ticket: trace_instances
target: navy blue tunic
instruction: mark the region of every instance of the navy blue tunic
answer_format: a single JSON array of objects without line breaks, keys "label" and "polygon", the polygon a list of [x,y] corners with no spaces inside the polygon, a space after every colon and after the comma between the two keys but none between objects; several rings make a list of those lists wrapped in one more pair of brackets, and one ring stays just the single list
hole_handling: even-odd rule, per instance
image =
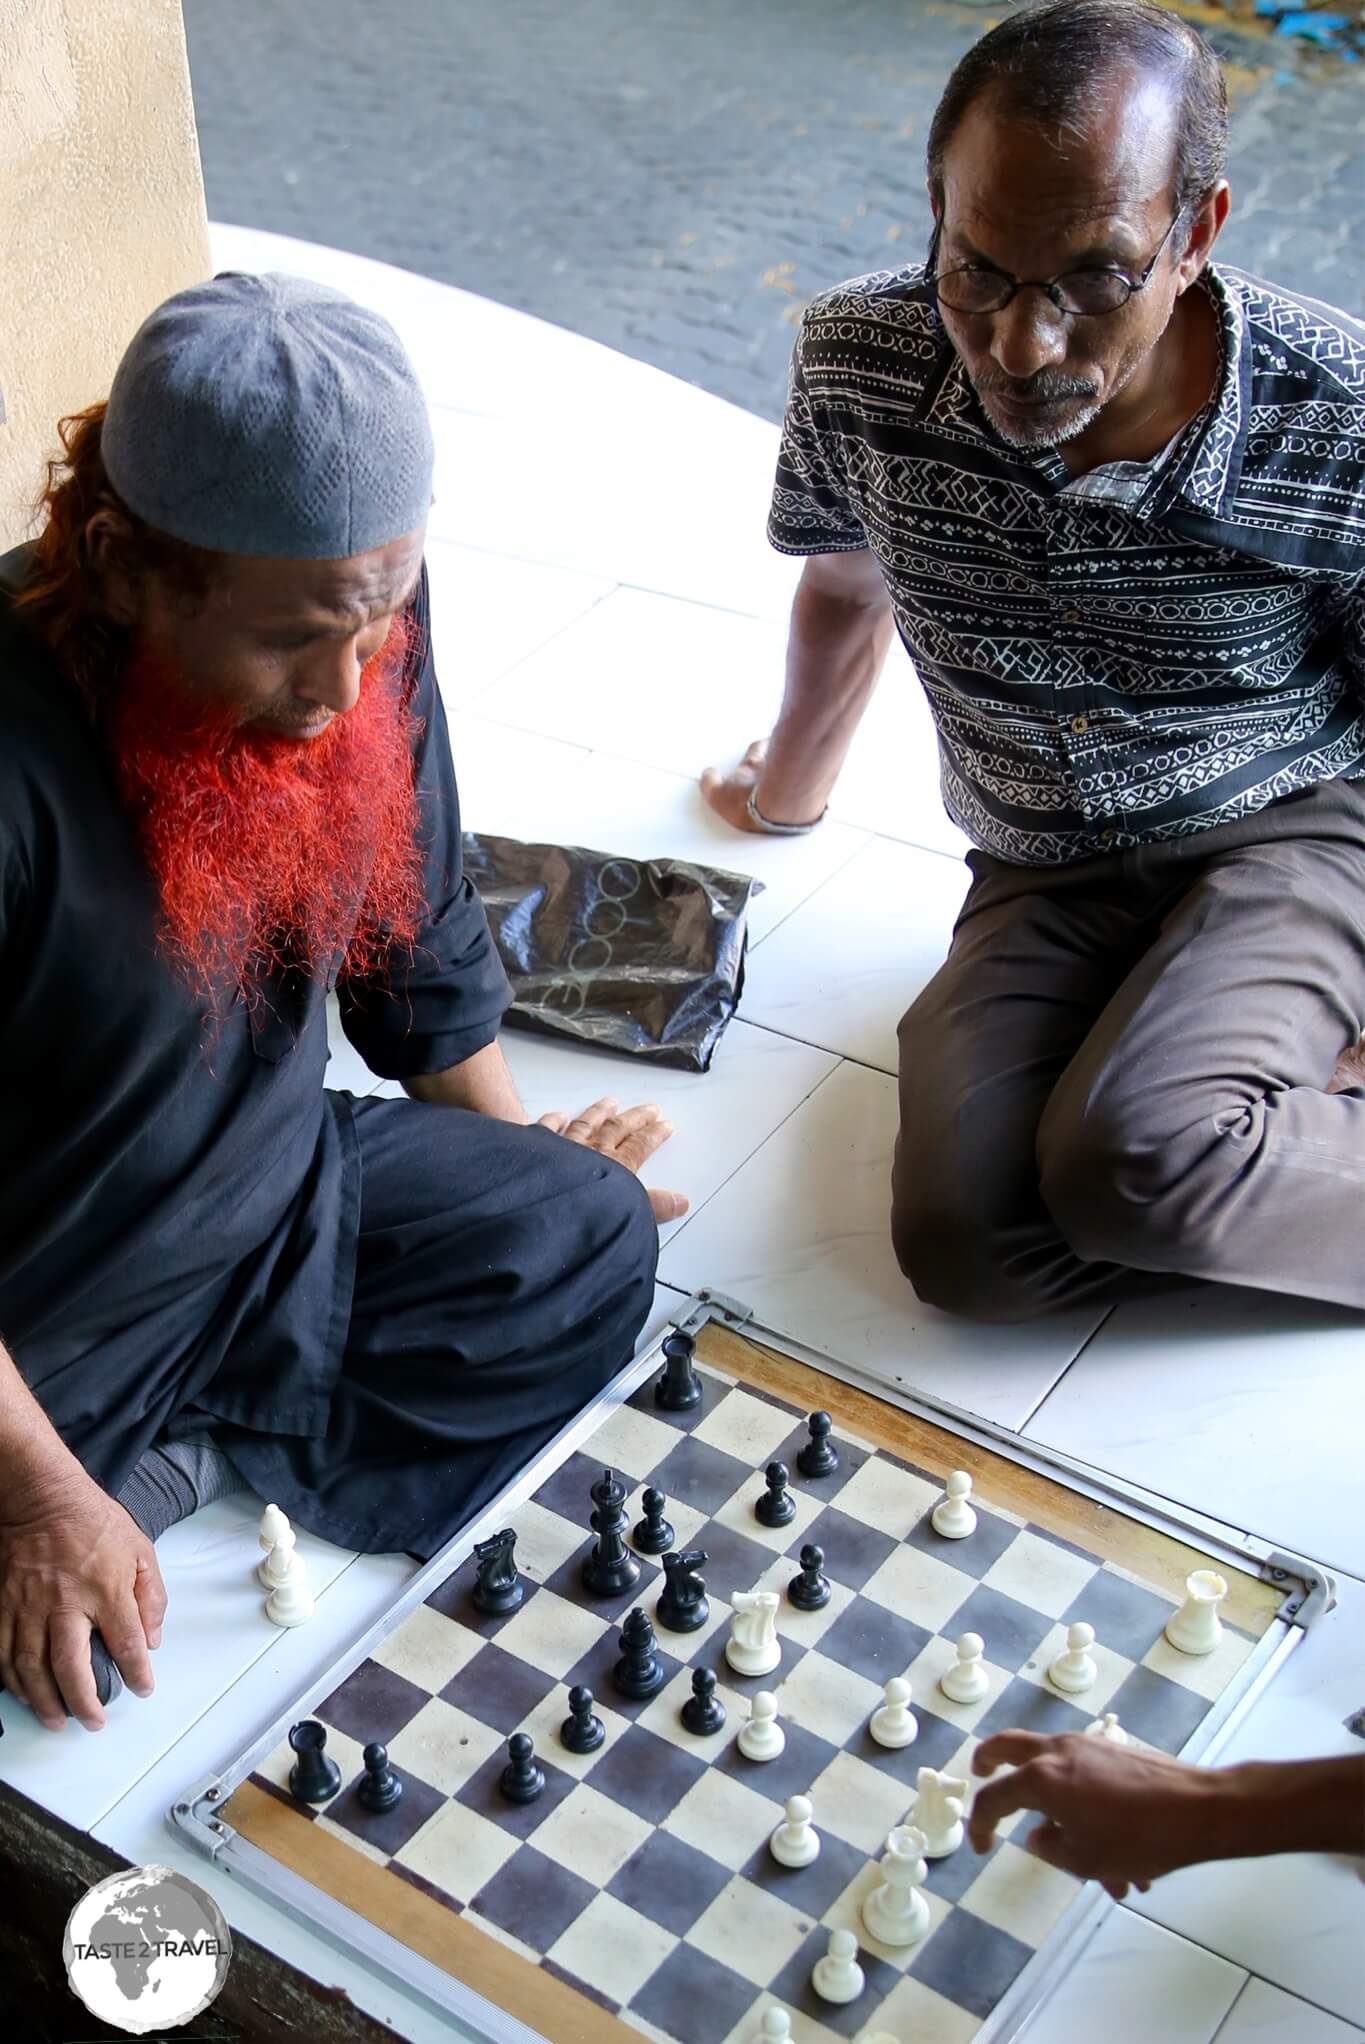
[{"label": "navy blue tunic", "polygon": [[[623,1359],[647,1306],[654,1248],[628,1174],[557,1138],[405,1101],[370,1105],[374,1214],[390,1232],[406,1198],[440,1229],[498,1179],[537,1208],[533,1238],[507,1206],[477,1215],[477,1253],[485,1268],[506,1261],[500,1345],[483,1328],[462,1361],[489,1366],[478,1393],[480,1453],[461,1468],[463,1379],[428,1379],[415,1413],[386,1363],[390,1437],[357,1441],[345,1377],[366,1195],[358,1102],[325,1090],[325,984],[296,972],[276,976],[255,1013],[242,1002],[209,1034],[192,993],[157,946],[157,896],[96,729],[82,703],[10,606],[29,559],[23,548],[0,559],[0,1334],[56,1428],[96,1480],[113,1493],[146,1446],[191,1414],[224,1423],[250,1476],[255,1436],[281,1502],[315,1530],[362,1544],[432,1547],[472,1501],[475,1476],[508,1463],[506,1433],[563,1416],[579,1368],[584,1396]],[[415,604],[423,654],[411,678],[429,917],[414,953],[377,985],[340,987],[344,1029],[372,1071],[397,1080],[454,1066],[494,1040],[510,994],[478,898],[463,876],[458,801],[448,734],[430,654],[425,576]],[[525,1348],[511,1309],[519,1292],[539,1301],[534,1340],[562,1388],[539,1406],[523,1356],[520,1400],[497,1422],[497,1369]],[[440,1324],[442,1356],[460,1351],[462,1275],[425,1239],[412,1267],[428,1269],[427,1324]],[[358,1481],[327,1512],[307,1509],[342,1428],[390,1474],[381,1484]],[[402,1468],[439,1444],[448,1503],[405,1502]],[[600,1239],[587,1243],[569,1210],[590,1182],[605,1188]],[[366,1368],[380,1368],[384,1345],[367,1313]],[[572,1273],[577,1296],[557,1296],[549,1276]],[[420,1347],[407,1297],[403,1353]],[[527,1282],[529,1250],[547,1267]]]}]

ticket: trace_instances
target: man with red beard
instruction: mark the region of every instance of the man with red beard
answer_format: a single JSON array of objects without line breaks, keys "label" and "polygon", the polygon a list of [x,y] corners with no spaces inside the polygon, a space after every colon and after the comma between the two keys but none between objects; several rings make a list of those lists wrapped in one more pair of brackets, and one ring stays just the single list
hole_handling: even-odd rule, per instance
[{"label": "man with red beard", "polygon": [[[430,422],[412,368],[388,323],[332,291],[290,278],[227,275],[168,300],[133,338],[106,404],[65,423],[38,540],[0,559],[0,1330],[0,1682],[56,1729],[70,1712],[93,1730],[121,1680],[146,1695],[166,1604],[152,1542],[196,1505],[245,1483],[311,1531],[350,1547],[430,1554],[626,1361],[652,1295],[656,1229],[686,1202],[642,1191],[635,1173],[669,1133],[656,1108],[595,1107],[530,1128],[495,1039],[510,993],[462,862],[458,799],[430,650],[423,543],[433,473]],[[323,1091],[328,989],[364,1061],[412,1097],[376,1100]]]}]

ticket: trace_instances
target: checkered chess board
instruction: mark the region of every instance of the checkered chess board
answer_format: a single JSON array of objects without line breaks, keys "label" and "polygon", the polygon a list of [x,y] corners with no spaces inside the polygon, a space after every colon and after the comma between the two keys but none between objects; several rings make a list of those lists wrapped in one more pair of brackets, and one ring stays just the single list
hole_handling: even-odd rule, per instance
[{"label": "checkered chess board", "polygon": [[[552,2040],[643,2035],[673,2044],[750,2044],[770,2002],[788,2008],[799,2044],[826,2044],[876,2027],[915,2044],[968,2044],[1054,1929],[1080,1887],[1024,1849],[1029,1819],[1015,1820],[984,1859],[967,1845],[929,1867],[930,1933],[905,1951],[878,1945],[858,1917],[890,1829],[905,1820],[921,1765],[967,1775],[976,1744],[1004,1726],[1074,1731],[1111,1709],[1133,1737],[1170,1752],[1182,1748],[1246,1660],[1274,1610],[1257,1583],[1213,1656],[1183,1657],[1162,1638],[1191,1555],[1173,1542],[1159,1582],[1067,1538],[992,1500],[989,1460],[943,1430],[938,1467],[922,1467],[836,1420],[837,1472],[814,1482],[796,1473],[810,1406],[705,1366],[701,1406],[678,1416],[657,1409],[648,1379],[510,1515],[527,1597],[510,1618],[483,1617],[472,1605],[473,1560],[461,1564],[316,1707],[345,1786],[318,1812],[287,1796],[292,1753],[284,1743],[250,1777],[290,1818],[356,1854],[569,1993],[585,2012],[581,2029],[541,2013]],[[667,1684],[645,1704],[620,1698],[610,1680],[623,1617],[638,1602],[652,1615],[663,1572],[643,1556],[638,1589],[614,1604],[589,1598],[581,1583],[591,1485],[607,1466],[629,1479],[632,1526],[647,1484],[664,1491],[677,1545],[704,1548],[710,1623],[684,1637],[656,1627]],[[723,1660],[731,1594],[759,1586],[779,1590],[780,1670],[750,1681]],[[814,1997],[810,1973],[837,1925],[856,1931],[867,1987],[855,2003],[837,2008]],[[780,1867],[766,1843],[792,1793],[810,1794],[822,1850],[806,1869]],[[1075,1702],[1052,1690],[1045,1672],[1078,1618],[1095,1627],[1098,1683]],[[866,1725],[891,1675],[908,1675],[920,1731],[912,1746],[889,1752],[872,1741]],[[775,1689],[787,1745],[773,1762],[747,1762],[734,1739],[757,1689]],[[966,1630],[984,1637],[989,1693],[971,1707],[951,1703],[937,1685]],[[364,1744],[382,1739],[405,1787],[392,1812],[368,1815],[354,1795]],[[976,1474],[976,1531],[959,1542],[935,1534],[929,1516],[954,1465]],[[498,1793],[509,1734],[530,1732],[547,1786],[536,1802],[515,1807]],[[714,1668],[728,1720],[720,1734],[697,1740],[679,1722],[694,1667]],[[588,1683],[607,1736],[596,1753],[575,1757],[558,1742],[570,1686]],[[802,1614],[784,1596],[808,1541],[821,1545],[833,1595],[822,1611]],[[754,1516],[766,1463],[787,1462],[798,1511],[787,1527],[768,1531]],[[449,1969],[496,2000],[476,1976],[467,1941]]]}]

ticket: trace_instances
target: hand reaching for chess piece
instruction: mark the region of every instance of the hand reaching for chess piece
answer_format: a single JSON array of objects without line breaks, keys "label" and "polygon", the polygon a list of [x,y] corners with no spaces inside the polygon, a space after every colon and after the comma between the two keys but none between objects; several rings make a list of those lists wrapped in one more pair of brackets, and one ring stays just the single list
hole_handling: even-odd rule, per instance
[{"label": "hand reaching for chess piece", "polygon": [[1359,1852],[1365,1849],[1365,1755],[1279,1763],[1246,1763],[1219,1769],[1201,1769],[1151,1750],[1075,1734],[1047,1735],[1007,1730],[984,1741],[972,1758],[973,1773],[987,1777],[1005,1765],[1014,1771],[978,1789],[969,1822],[969,1841],[978,1853],[988,1850],[997,1824],[1017,1810],[1037,1811],[1045,1821],[1030,1834],[1029,1846],[1043,1859],[1084,1879],[1098,1879],[1116,1900],[1123,1900],[1131,1885],[1144,1892],[1161,1875],[1201,1861],[1308,1850]]},{"label": "hand reaching for chess piece", "polygon": [[[558,1110],[539,1116],[538,1125],[609,1157],[637,1176],[674,1131],[657,1104],[646,1104],[623,1110],[614,1098],[603,1097],[574,1117]],[[650,1187],[647,1192],[655,1218],[661,1225],[687,1213],[689,1202],[683,1193]]]}]

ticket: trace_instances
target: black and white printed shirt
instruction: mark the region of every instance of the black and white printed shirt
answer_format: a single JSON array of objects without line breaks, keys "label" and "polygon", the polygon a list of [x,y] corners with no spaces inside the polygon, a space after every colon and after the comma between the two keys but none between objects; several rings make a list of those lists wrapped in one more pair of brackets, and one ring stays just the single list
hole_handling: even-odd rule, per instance
[{"label": "black and white printed shirt", "polygon": [[929,697],[938,730],[944,800],[951,816],[978,846],[1011,863],[1059,864],[1224,823],[1327,778],[1365,776],[1365,330],[1348,316],[1230,269],[1208,269],[1200,281],[1218,316],[1222,360],[1214,397],[1159,458],[1072,478],[1055,449],[1016,450],[991,429],[916,266],[860,277],[816,298],[800,326],[769,526],[771,543],[793,555],[871,548],[881,563],[902,638]]}]

